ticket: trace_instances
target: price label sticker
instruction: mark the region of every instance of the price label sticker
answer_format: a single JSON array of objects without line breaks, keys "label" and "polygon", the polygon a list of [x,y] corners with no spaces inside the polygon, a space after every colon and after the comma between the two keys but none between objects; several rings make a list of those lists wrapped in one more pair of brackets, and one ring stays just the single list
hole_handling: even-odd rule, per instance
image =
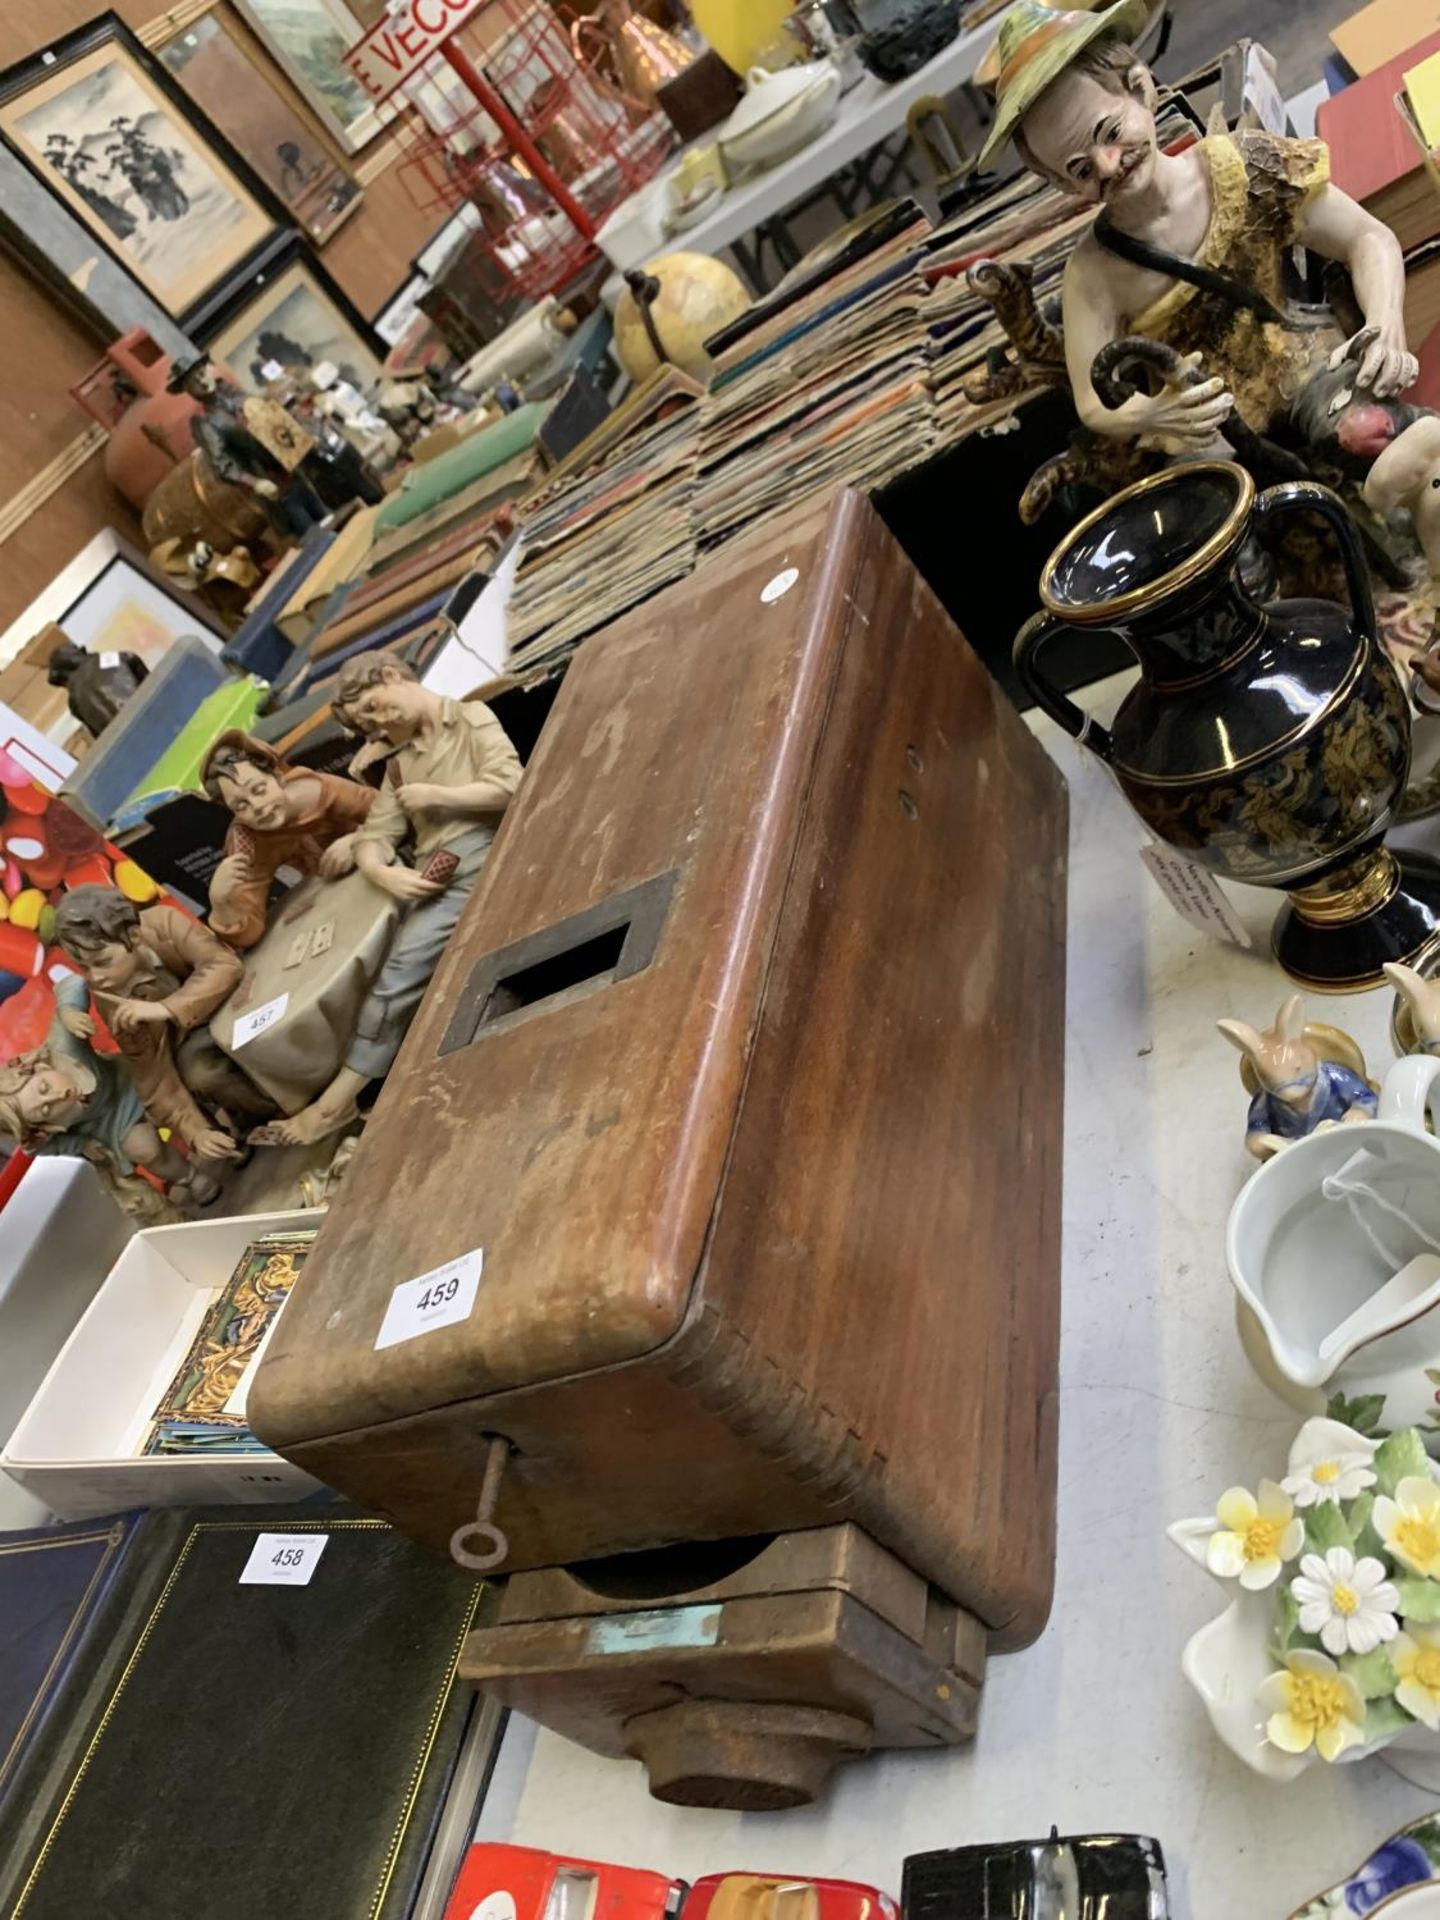
[{"label": "price label sticker", "polygon": [[1140,848],[1140,858],[1176,912],[1189,924],[1203,932],[1248,950],[1252,944],[1249,933],[1219,883],[1210,873],[1171,848],[1156,842]]},{"label": "price label sticker", "polygon": [[109,651],[100,653],[99,660],[102,670],[112,670],[118,668],[121,664],[121,656],[119,652]]},{"label": "price label sticker", "polygon": [[282,1019],[288,1007],[288,991],[235,1019],[231,1045],[235,1048],[248,1043],[261,1035]]},{"label": "price label sticker", "polygon": [[239,1580],[239,1584],[281,1585],[299,1587],[309,1584],[328,1542],[328,1534],[261,1533],[257,1538]]},{"label": "price label sticker", "polygon": [[476,1249],[415,1279],[397,1285],[392,1293],[375,1344],[375,1351],[387,1348],[468,1318],[474,1304],[483,1269],[483,1249]]},{"label": "price label sticker", "polygon": [[772,604],[789,592],[799,579],[800,573],[798,568],[790,567],[773,576],[761,590],[760,598],[764,604]]}]

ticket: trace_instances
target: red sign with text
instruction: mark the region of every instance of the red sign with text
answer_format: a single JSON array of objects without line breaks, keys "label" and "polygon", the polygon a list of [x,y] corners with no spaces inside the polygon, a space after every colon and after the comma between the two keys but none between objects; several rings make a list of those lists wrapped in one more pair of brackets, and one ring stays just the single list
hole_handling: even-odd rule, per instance
[{"label": "red sign with text", "polygon": [[488,0],[404,0],[345,54],[343,62],[374,102],[382,101],[426,62],[460,26],[480,12]]}]

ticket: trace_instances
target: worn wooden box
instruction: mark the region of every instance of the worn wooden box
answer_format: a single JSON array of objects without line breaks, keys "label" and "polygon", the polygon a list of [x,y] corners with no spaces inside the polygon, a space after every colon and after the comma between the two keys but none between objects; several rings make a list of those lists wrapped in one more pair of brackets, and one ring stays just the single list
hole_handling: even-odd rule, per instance
[{"label": "worn wooden box", "polygon": [[[999,1647],[1024,1642],[1044,1624],[1053,1567],[1067,809],[1062,780],[865,500],[846,493],[736,544],[580,650],[508,818],[250,1391],[255,1431],[305,1469],[440,1547],[474,1512],[489,1435],[513,1443],[497,1516],[523,1569],[682,1541],[854,1522],[984,1622]],[[484,1272],[467,1318],[376,1348],[394,1288],[479,1248]]]},{"label": "worn wooden box", "polygon": [[487,1695],[601,1754],[643,1761],[654,1796],[673,1803],[758,1811],[803,1805],[819,1797],[836,1766],[875,1750],[959,1745],[973,1736],[986,1656],[984,1628],[853,1525],[840,1525],[750,1541],[706,1544],[588,1563],[583,1572],[555,1569],[519,1574],[505,1582],[494,1618],[467,1637],[459,1671]]}]

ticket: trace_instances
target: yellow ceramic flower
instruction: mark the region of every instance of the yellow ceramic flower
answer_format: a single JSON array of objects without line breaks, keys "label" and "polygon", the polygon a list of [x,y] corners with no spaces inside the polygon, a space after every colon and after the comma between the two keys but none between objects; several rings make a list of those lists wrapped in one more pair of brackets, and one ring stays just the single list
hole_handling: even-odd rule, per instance
[{"label": "yellow ceramic flower", "polygon": [[1412,1476],[1400,1481],[1393,1499],[1383,1495],[1376,1498],[1371,1516],[1373,1524],[1390,1553],[1407,1568],[1423,1577],[1440,1578],[1440,1485],[1427,1478]]},{"label": "yellow ceramic flower", "polygon": [[1357,1685],[1326,1655],[1299,1648],[1288,1655],[1285,1670],[1270,1676],[1258,1690],[1257,1701],[1269,1714],[1265,1734],[1270,1743],[1286,1753],[1303,1754],[1313,1746],[1326,1761],[1335,1761],[1347,1748],[1363,1743],[1364,1701]]},{"label": "yellow ceramic flower", "polygon": [[1415,1625],[1400,1631],[1389,1645],[1388,1654],[1399,1680],[1395,1695],[1398,1704],[1432,1731],[1440,1731],[1440,1627]]},{"label": "yellow ceramic flower", "polygon": [[1220,1529],[1210,1536],[1207,1546],[1207,1567],[1220,1578],[1237,1578],[1244,1589],[1255,1591],[1270,1587],[1281,1573],[1283,1563],[1295,1559],[1304,1544],[1304,1522],[1295,1516],[1293,1500],[1274,1482],[1262,1481],[1256,1497],[1243,1488],[1230,1488],[1215,1507]]}]

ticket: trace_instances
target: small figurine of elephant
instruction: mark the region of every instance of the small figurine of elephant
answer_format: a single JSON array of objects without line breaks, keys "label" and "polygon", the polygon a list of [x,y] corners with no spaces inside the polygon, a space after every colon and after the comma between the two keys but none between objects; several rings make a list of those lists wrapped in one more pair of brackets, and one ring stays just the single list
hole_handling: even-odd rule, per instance
[{"label": "small figurine of elephant", "polygon": [[1392,1032],[1398,1051],[1426,1054],[1440,1054],[1440,979],[1427,979],[1409,966],[1396,963],[1385,963],[1384,971],[1394,988],[1408,1020],[1402,1020],[1401,1007],[1397,1006]]},{"label": "small figurine of elephant", "polygon": [[1247,1117],[1246,1148],[1257,1160],[1266,1160],[1288,1144],[1329,1125],[1374,1119],[1378,1104],[1376,1091],[1364,1076],[1364,1058],[1355,1042],[1340,1030],[1306,1022],[1302,997],[1294,994],[1281,1004],[1273,1025],[1262,1033],[1240,1020],[1219,1020],[1219,1031],[1245,1056],[1241,1075],[1253,1096]]}]

